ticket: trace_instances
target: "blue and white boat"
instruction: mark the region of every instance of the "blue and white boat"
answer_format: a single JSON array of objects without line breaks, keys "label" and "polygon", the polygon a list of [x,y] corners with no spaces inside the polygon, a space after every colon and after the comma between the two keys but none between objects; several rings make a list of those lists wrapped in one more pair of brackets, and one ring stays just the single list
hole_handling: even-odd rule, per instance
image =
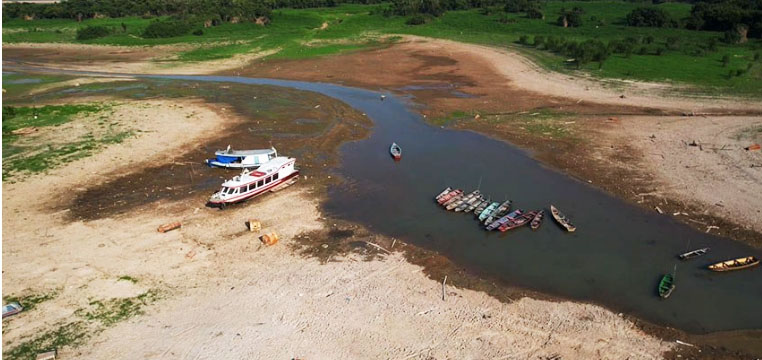
[{"label": "blue and white boat", "polygon": [[224,150],[215,151],[215,158],[206,160],[207,165],[214,167],[241,169],[247,168],[250,169],[255,169],[277,157],[277,153],[276,148],[252,150],[233,150],[230,145]]}]

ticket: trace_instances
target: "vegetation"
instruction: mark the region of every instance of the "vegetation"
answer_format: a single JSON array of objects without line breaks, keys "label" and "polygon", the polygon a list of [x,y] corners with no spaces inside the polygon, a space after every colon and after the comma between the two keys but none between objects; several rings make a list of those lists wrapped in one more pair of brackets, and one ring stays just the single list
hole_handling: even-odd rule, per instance
[{"label": "vegetation", "polygon": [[111,31],[110,29],[104,26],[95,26],[89,25],[85,27],[78,29],[76,37],[77,40],[90,40],[103,37],[108,36]]},{"label": "vegetation", "polygon": [[[109,109],[109,105],[85,105],[50,105],[38,107],[21,107],[3,106],[3,112],[2,131],[3,135],[2,147],[3,151],[3,181],[7,180],[18,174],[42,172],[64,163],[89,156],[104,145],[118,143],[133,135],[132,131],[121,130],[117,123],[105,123],[107,116],[103,114],[96,124],[90,124],[99,131],[90,131],[69,139],[64,139],[53,135],[47,128],[60,126],[79,117],[101,113]],[[44,135],[22,135],[14,134],[15,130],[36,127],[40,133],[47,134],[47,141],[40,141],[35,137]],[[29,136],[34,137],[28,141]]]},{"label": "vegetation", "polygon": [[672,19],[668,12],[661,8],[653,7],[642,7],[632,10],[626,17],[627,25],[639,27],[676,27],[677,25],[676,21]]},{"label": "vegetation", "polygon": [[53,292],[37,294],[27,294],[19,296],[4,296],[3,299],[4,303],[8,303],[15,302],[19,303],[24,309],[24,311],[29,311],[35,308],[39,304],[48,300],[52,299],[57,296],[57,292],[53,291]]},{"label": "vegetation", "polygon": [[187,34],[192,29],[193,25],[186,21],[178,20],[158,20],[150,23],[145,29],[142,34],[142,37],[147,38],[167,38],[181,36]]},{"label": "vegetation", "polygon": [[[146,28],[158,19],[137,17],[87,19],[80,23],[70,20],[50,19],[30,21],[14,20],[4,22],[4,42],[75,42],[76,29],[85,25],[98,25],[119,29],[124,23],[126,31],[116,31],[105,37],[86,41],[95,44],[132,45],[152,45],[186,43],[195,44],[197,48],[178,53],[177,61],[200,61],[223,58],[253,51],[277,51],[273,58],[299,58],[323,55],[381,45],[383,34],[414,34],[498,46],[510,46],[526,35],[525,43],[519,49],[546,67],[558,71],[584,70],[595,76],[651,81],[673,81],[736,94],[762,94],[762,66],[747,67],[762,46],[762,41],[749,36],[747,43],[723,42],[726,35],[723,31],[699,31],[688,29],[686,25],[695,7],[689,4],[668,2],[652,6],[679,24],[665,32],[660,28],[627,25],[627,15],[644,6],[640,3],[613,1],[565,1],[492,3],[482,1],[477,9],[450,10],[474,6],[471,2],[439,2],[440,11],[423,1],[410,9],[405,1],[373,5],[357,5],[347,4],[321,9],[276,9],[271,14],[272,22],[265,27],[246,20],[238,23],[222,22],[207,28],[197,24],[187,33],[175,37],[146,38],[142,36]],[[572,26],[565,28],[556,21],[565,13]],[[529,14],[537,8],[546,18],[537,19]],[[731,56],[726,68],[720,60],[726,54]],[[389,9],[396,9],[409,15],[399,16]],[[161,16],[161,21],[173,21],[178,19]],[[190,33],[197,29],[203,29],[201,36]],[[736,69],[744,69],[742,76],[736,76]],[[645,23],[660,24],[649,19]],[[727,76],[732,68],[734,76]]]},{"label": "vegetation", "polygon": [[83,344],[91,334],[101,331],[122,321],[143,313],[142,308],[158,300],[159,296],[157,291],[150,290],[140,295],[130,298],[115,298],[104,301],[92,301],[87,308],[79,309],[75,311],[76,320],[58,325],[56,329],[40,333],[14,346],[10,344],[4,344],[3,358],[10,360],[20,360],[35,359],[36,355],[42,352],[58,349],[68,346],[78,346]]}]

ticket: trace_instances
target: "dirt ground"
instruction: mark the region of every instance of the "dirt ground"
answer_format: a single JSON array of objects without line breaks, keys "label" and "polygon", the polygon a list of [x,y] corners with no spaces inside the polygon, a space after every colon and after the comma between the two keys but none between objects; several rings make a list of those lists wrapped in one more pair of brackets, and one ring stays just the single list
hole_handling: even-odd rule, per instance
[{"label": "dirt ground", "polygon": [[[366,244],[359,251],[377,254],[370,261],[356,252],[334,255],[330,263],[298,252],[297,238],[329,231],[332,222],[319,213],[321,181],[303,178],[296,186],[221,213],[203,206],[203,195],[194,195],[179,201],[162,200],[137,210],[93,220],[72,219],[64,205],[73,195],[168,161],[167,152],[181,157],[185,148],[209,139],[209,131],[240,125],[240,120],[217,105],[193,100],[148,100],[120,109],[144,131],[137,137],[56,170],[53,175],[30,176],[14,184],[3,184],[3,295],[54,293],[53,298],[3,323],[3,351],[45,330],[60,328],[100,302],[158,294],[142,308],[145,314],[106,326],[87,322],[87,346],[61,348],[64,358],[197,358],[214,357],[263,358],[538,358],[542,359],[637,358],[735,358],[720,342],[712,356],[706,350],[715,348],[717,338],[692,338],[707,345],[695,348],[674,345],[673,340],[685,334],[650,328],[598,306],[524,298],[510,302],[458,285],[447,287],[446,300],[442,302],[442,280],[420,266]],[[759,140],[759,102],[727,99],[711,101],[667,98],[650,84],[616,85],[616,91],[583,79],[546,73],[509,52],[445,41],[415,39],[388,48],[317,59],[249,64],[250,58],[221,69],[208,62],[188,68],[164,68],[167,72],[206,73],[212,70],[244,75],[333,82],[412,95],[425,115],[433,119],[466,112],[449,126],[480,131],[535,151],[535,156],[545,162],[621,196],[653,209],[657,205],[670,216],[677,209],[701,210],[701,215],[682,220],[700,229],[720,223],[717,232],[748,240],[758,238],[760,216],[751,212],[760,192],[759,154],[738,149],[746,143]],[[110,49],[94,62],[80,56],[91,47],[62,50],[54,46],[57,55],[44,65],[97,71],[148,72],[157,67],[151,55],[137,49]],[[487,119],[502,116],[531,116],[536,111],[563,115],[551,126],[568,129],[569,136],[538,134],[504,123],[473,120],[476,113]],[[263,221],[265,231],[277,231],[282,241],[273,247],[263,247],[243,223],[252,217]],[[39,49],[4,48],[4,57],[27,65]],[[159,224],[182,219],[183,229],[164,234],[154,231]],[[51,198],[14,196],[35,193],[54,184],[60,190]],[[331,251],[332,242],[317,237],[313,248]],[[712,113],[706,116],[683,117],[684,112]],[[704,186],[708,193],[697,197],[696,186]],[[119,51],[135,52],[125,62]],[[695,139],[702,147],[685,146]],[[360,241],[350,236],[348,245]]]},{"label": "dirt ground", "polygon": [[[387,48],[333,57],[294,61],[276,61],[252,64],[242,75],[333,82],[373,89],[387,89],[414,97],[414,101],[423,106],[422,113],[431,119],[450,118],[449,126],[476,131],[505,140],[534,151],[535,158],[614,194],[655,211],[657,206],[668,216],[673,216],[695,228],[734,238],[756,246],[762,246],[762,218],[751,194],[762,193],[762,169],[755,166],[762,162],[762,151],[746,152],[741,148],[762,141],[758,135],[718,138],[715,134],[733,135],[741,127],[753,128],[759,126],[762,113],[762,101],[754,99],[679,97],[677,89],[669,85],[617,81],[603,82],[588,78],[545,71],[512,51],[442,40],[407,37],[407,41]],[[558,118],[551,126],[567,135],[530,132],[524,125],[503,121],[505,117],[525,116],[546,113]],[[687,164],[685,144],[696,140],[727,146],[721,151],[707,150]],[[719,189],[704,195],[690,189]],[[656,158],[648,154],[665,154]]]},{"label": "dirt ground", "polygon": [[210,74],[223,70],[231,70],[242,67],[257,59],[270,55],[276,51],[263,51],[236,55],[230,58],[203,62],[178,62],[176,54],[181,51],[187,51],[193,49],[193,45],[172,45],[127,47],[100,45],[39,43],[18,43],[16,44],[3,44],[3,61],[21,66],[35,66],[56,69],[107,72],[121,74]]},{"label": "dirt ground", "polygon": [[[30,176],[14,184],[3,184],[3,295],[55,294],[31,310],[4,321],[4,352],[44,332],[54,330],[82,317],[83,310],[118,299],[130,299],[150,293],[159,295],[140,310],[146,314],[106,326],[86,321],[82,346],[59,348],[61,358],[182,358],[213,357],[260,358],[373,358],[380,357],[421,358],[485,357],[496,358],[630,358],[653,359],[674,346],[644,333],[629,320],[599,306],[525,298],[506,304],[484,293],[448,285],[444,302],[441,283],[426,276],[421,267],[407,262],[400,253],[382,254],[369,261],[359,255],[348,254],[328,263],[294,252],[294,238],[330,227],[318,211],[318,197],[310,193],[314,180],[302,180],[299,185],[222,212],[203,206],[203,198],[196,197],[178,202],[161,201],[146,209],[92,221],[70,221],[65,211],[54,210],[71,192],[159,162],[172,162],[164,154],[176,152],[206,138],[211,129],[234,125],[236,120],[217,108],[194,101],[149,100],[116,107],[115,116],[130,116],[142,130],[141,135],[90,157],[69,164],[51,174]],[[53,184],[63,194],[59,197],[19,197]],[[262,247],[257,236],[275,230],[281,241],[273,247]],[[156,232],[157,225],[182,220],[182,229],[163,234]],[[249,232],[244,223],[253,217],[265,224],[262,232]],[[183,125],[182,135],[172,130]]]}]

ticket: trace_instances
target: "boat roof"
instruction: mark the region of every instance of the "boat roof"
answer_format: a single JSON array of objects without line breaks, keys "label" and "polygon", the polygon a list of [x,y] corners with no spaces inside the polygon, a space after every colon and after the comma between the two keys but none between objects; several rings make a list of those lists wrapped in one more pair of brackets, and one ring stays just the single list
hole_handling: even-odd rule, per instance
[{"label": "boat roof", "polygon": [[261,166],[255,171],[244,170],[241,174],[236,176],[231,179],[224,182],[221,186],[228,187],[235,187],[247,184],[278,172],[279,169],[290,162],[295,161],[295,158],[283,157],[276,157]]},{"label": "boat roof", "polygon": [[268,149],[264,149],[244,150],[219,150],[215,152],[215,155],[232,156],[239,156],[262,155],[266,155],[273,154],[277,151],[273,148]]}]

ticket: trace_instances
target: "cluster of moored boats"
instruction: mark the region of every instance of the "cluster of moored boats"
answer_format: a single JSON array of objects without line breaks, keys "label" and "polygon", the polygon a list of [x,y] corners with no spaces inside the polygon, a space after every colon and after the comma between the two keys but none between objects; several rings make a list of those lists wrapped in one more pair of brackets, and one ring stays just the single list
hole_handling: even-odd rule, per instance
[{"label": "cluster of moored boats", "polygon": [[227,149],[215,152],[215,158],[205,161],[211,167],[242,169],[240,174],[222,183],[221,189],[213,194],[209,200],[208,204],[222,208],[229,204],[244,201],[269,191],[275,191],[295,183],[300,171],[294,167],[296,159],[277,155],[275,148],[256,150],[233,150],[229,145]]},{"label": "cluster of moored boats", "polygon": [[[499,231],[503,232],[527,225],[534,230],[540,227],[544,218],[544,210],[525,211],[521,209],[511,210],[512,200],[500,202],[493,201],[486,197],[478,189],[466,194],[462,189],[455,189],[448,187],[435,196],[437,203],[449,211],[469,213],[473,212],[475,216],[485,227],[487,231]],[[551,204],[550,208],[552,217],[567,231],[572,233],[576,228],[569,219],[555,207]]]},{"label": "cluster of moored boats", "polygon": [[[494,202],[484,196],[478,189],[466,194],[460,189],[455,189],[448,187],[435,196],[437,203],[449,211],[468,213],[472,212],[488,231],[496,230],[503,232],[529,224],[530,228],[534,230],[541,226],[544,216],[544,210],[525,211],[521,209],[511,210],[512,201]],[[724,272],[745,269],[758,265],[761,261],[753,255],[714,263],[708,266],[709,271]],[[664,274],[658,285],[658,293],[661,298],[668,298],[675,289],[675,272],[671,274]],[[550,209],[553,217],[566,231],[573,232],[576,228],[569,219],[555,207],[551,204]],[[678,255],[679,260],[690,260],[706,254],[710,248],[701,248]]]},{"label": "cluster of moored boats", "polygon": [[[717,272],[724,272],[744,269],[759,265],[760,261],[759,259],[753,256],[747,256],[734,259],[727,260],[708,265],[709,270]],[[676,287],[675,282],[675,272],[671,274],[666,274],[662,276],[657,289],[660,297],[665,298],[669,297]],[[684,261],[699,257],[707,253],[711,249],[707,247],[694,250],[678,255],[679,259]]]}]

